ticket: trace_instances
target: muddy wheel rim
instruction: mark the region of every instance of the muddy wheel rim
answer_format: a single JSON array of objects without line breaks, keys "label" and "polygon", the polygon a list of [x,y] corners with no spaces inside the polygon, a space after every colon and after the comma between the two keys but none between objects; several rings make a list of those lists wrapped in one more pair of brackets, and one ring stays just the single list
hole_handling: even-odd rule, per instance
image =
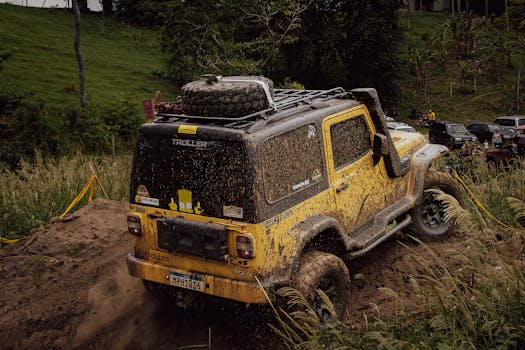
[{"label": "muddy wheel rim", "polygon": [[430,193],[425,193],[424,195],[423,202],[421,208],[421,215],[423,224],[429,228],[434,229],[439,227],[446,223],[445,214],[445,207],[443,202],[436,199],[435,195]]},{"label": "muddy wheel rim", "polygon": [[[341,296],[338,292],[338,284],[336,276],[329,275],[324,277],[320,282],[318,288],[324,292],[328,297],[332,303],[337,314],[339,315],[344,301],[341,300]],[[320,321],[323,323],[333,322],[334,318],[329,309],[327,305],[325,305],[321,297],[316,294],[313,305],[314,310],[318,316]]]}]

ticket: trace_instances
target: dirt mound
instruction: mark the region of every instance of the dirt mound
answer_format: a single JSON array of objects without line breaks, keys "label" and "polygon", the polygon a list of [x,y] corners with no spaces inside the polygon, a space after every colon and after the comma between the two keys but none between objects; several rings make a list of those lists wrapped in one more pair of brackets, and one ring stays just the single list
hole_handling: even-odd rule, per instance
[{"label": "dirt mound", "polygon": [[[49,224],[34,230],[25,238],[0,251],[0,343],[2,349],[62,349],[77,348],[86,349],[123,348],[144,349],[150,348],[171,349],[181,347],[202,347],[211,343],[213,349],[279,348],[279,339],[266,325],[275,322],[270,312],[256,308],[233,308],[211,305],[202,310],[177,311],[164,305],[155,304],[146,294],[140,281],[128,275],[124,255],[131,250],[132,240],[126,229],[127,203],[99,199],[64,219],[55,219]],[[383,245],[366,257],[350,262],[349,267],[352,275],[361,274],[360,278],[353,282],[350,322],[358,326],[363,319],[362,312],[370,312],[371,304],[377,304],[383,315],[394,314],[396,309],[394,300],[377,292],[378,287],[388,287],[394,289],[417,271],[409,256],[410,251],[393,240]]]}]

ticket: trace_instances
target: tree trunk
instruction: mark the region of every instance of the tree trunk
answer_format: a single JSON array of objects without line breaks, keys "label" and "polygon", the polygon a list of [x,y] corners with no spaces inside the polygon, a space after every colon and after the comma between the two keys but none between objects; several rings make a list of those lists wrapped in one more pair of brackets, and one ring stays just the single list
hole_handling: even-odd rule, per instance
[{"label": "tree trunk", "polygon": [[87,3],[87,0],[77,0],[79,1],[78,5],[81,12],[88,12],[89,10]]},{"label": "tree trunk", "polygon": [[506,20],[507,30],[509,33],[510,29],[509,17],[508,8],[508,0],[505,0],[505,12]]},{"label": "tree trunk", "polygon": [[521,72],[523,68],[524,64],[525,57],[522,56],[520,64],[517,75],[516,88],[516,108],[517,114],[520,110],[520,88]]},{"label": "tree trunk", "polygon": [[102,0],[103,14],[106,17],[108,17],[112,15],[113,13],[113,1],[111,0]]},{"label": "tree trunk", "polygon": [[[507,30],[507,34],[510,33],[510,26],[508,8],[508,0],[505,0],[505,14]],[[509,49],[507,52],[507,68],[512,68],[511,52]]]},{"label": "tree trunk", "polygon": [[86,103],[87,95],[86,97],[85,78],[85,69],[84,62],[80,46],[80,11],[77,0],[73,0],[72,3],[73,12],[75,20],[75,31],[74,44],[75,52],[79,68],[80,88],[80,104],[82,109],[86,108]]}]

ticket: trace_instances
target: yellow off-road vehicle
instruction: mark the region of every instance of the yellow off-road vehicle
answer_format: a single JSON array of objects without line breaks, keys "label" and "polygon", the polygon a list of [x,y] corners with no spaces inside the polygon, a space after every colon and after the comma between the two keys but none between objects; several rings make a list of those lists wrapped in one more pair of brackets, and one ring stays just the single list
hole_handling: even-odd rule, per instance
[{"label": "yellow off-road vehicle", "polygon": [[275,299],[278,287],[293,286],[309,298],[320,313],[324,311],[315,291],[319,288],[330,297],[339,314],[352,303],[349,294],[350,277],[346,264],[353,258],[365,254],[397,232],[410,226],[424,236],[444,237],[455,224],[444,216],[444,204],[435,198],[435,193],[425,189],[438,188],[459,199],[459,187],[449,175],[430,170],[431,162],[446,152],[446,147],[428,143],[421,134],[388,130],[376,91],[370,88],[347,91],[340,88],[328,90],[274,90],[270,80],[257,77],[209,77],[183,86],[181,113],[158,114],[156,121],[140,127],[132,169],[128,229],[135,237],[134,250],[126,257],[130,274],[142,279],[147,289],[156,295],[166,294],[186,305],[199,297],[214,297],[252,304],[268,303],[266,294]]}]

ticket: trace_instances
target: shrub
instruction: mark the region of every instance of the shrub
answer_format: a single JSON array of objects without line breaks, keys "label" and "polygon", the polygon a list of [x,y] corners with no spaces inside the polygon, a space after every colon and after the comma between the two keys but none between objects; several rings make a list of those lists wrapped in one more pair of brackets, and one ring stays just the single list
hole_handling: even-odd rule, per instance
[{"label": "shrub", "polygon": [[[92,174],[92,168],[98,177],[110,199],[119,200],[127,200],[129,191],[129,173],[131,166],[131,157],[95,157],[78,154],[72,157],[63,157],[57,160],[49,159],[44,160],[38,153],[33,163],[22,161],[18,170],[14,171],[6,168],[0,168],[0,198],[0,237],[14,237],[21,234],[27,233],[30,229],[46,223],[53,217],[60,215],[80,191]],[[104,195],[96,184],[95,197]],[[77,206],[85,205],[86,199]]]},{"label": "shrub", "polygon": [[59,133],[57,124],[52,123],[46,110],[43,102],[35,98],[32,93],[8,90],[0,90],[0,163],[6,163],[13,169],[21,158],[29,159],[33,158],[35,148],[39,148],[44,154],[57,154],[59,149],[63,133]]}]

